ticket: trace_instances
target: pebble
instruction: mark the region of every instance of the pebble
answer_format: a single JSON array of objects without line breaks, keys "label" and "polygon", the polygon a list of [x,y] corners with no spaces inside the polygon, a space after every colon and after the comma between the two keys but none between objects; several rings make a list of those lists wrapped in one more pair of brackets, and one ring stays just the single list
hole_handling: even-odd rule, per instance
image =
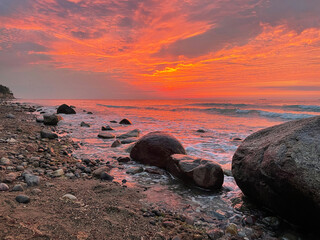
[{"label": "pebble", "polygon": [[236,224],[230,223],[226,228],[225,232],[228,234],[235,236],[238,234],[238,229]]},{"label": "pebble", "polygon": [[64,194],[62,198],[71,200],[75,201],[73,200],[77,200],[77,199],[74,195],[70,194],[65,194],[65,196]]},{"label": "pebble", "polygon": [[218,229],[212,229],[208,231],[207,230],[207,234],[209,238],[209,239],[214,240],[216,240],[220,238],[224,235],[224,232],[222,230]]},{"label": "pebble", "polygon": [[172,221],[164,221],[162,224],[163,226],[167,228],[168,227],[172,228],[176,226],[175,225]]},{"label": "pebble", "polygon": [[63,175],[64,175],[64,170],[62,169],[57,169],[59,170],[55,170],[51,175],[53,177],[59,177]]},{"label": "pebble", "polygon": [[40,181],[40,177],[37,176],[29,173],[28,173],[24,175],[25,180],[28,186],[35,186],[39,185]]},{"label": "pebble", "polygon": [[111,181],[115,178],[114,177],[110,175],[106,172],[102,172],[100,175],[100,179],[103,180]]},{"label": "pebble", "polygon": [[24,195],[19,195],[15,198],[17,202],[22,203],[29,203],[30,202],[30,198],[28,196]]},{"label": "pebble", "polygon": [[128,174],[134,174],[132,175],[143,172],[143,168],[141,167],[133,167],[129,169],[125,172]]},{"label": "pebble", "polygon": [[17,171],[23,171],[24,170],[24,166],[20,165],[19,164],[16,168]]},{"label": "pebble", "polygon": [[0,165],[11,165],[11,161],[7,158],[3,157],[0,159]]},{"label": "pebble", "polygon": [[69,172],[65,174],[65,176],[71,179],[75,177],[75,174],[71,172]]},{"label": "pebble", "polygon": [[8,191],[9,189],[8,185],[4,183],[0,183],[0,191]]},{"label": "pebble", "polygon": [[130,161],[131,160],[130,157],[125,157],[121,156],[117,158],[118,163],[119,162],[126,163]]},{"label": "pebble", "polygon": [[19,184],[15,185],[12,189],[12,191],[23,191],[23,188],[21,184]]},{"label": "pebble", "polygon": [[5,116],[10,119],[15,119],[15,115],[14,115],[10,113]]},{"label": "pebble", "polygon": [[37,195],[43,192],[38,188],[35,188],[31,190],[31,193],[35,195]]}]

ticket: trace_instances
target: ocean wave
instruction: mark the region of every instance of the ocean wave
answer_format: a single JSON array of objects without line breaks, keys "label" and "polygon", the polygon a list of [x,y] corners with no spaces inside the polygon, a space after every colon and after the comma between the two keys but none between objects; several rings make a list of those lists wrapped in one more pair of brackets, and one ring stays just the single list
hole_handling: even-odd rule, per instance
[{"label": "ocean wave", "polygon": [[206,107],[210,106],[225,107],[237,107],[237,108],[241,107],[245,107],[252,106],[248,104],[244,104],[238,103],[240,104],[224,103],[194,103],[192,104],[188,104],[188,106],[201,106]]},{"label": "ocean wave", "polygon": [[283,105],[282,107],[285,109],[289,109],[295,111],[301,111],[316,112],[320,112],[320,106],[316,105]]},{"label": "ocean wave", "polygon": [[128,106],[114,105],[107,105],[101,104],[97,104],[95,105],[109,108],[116,108],[131,109],[138,109],[141,107],[133,106]]}]

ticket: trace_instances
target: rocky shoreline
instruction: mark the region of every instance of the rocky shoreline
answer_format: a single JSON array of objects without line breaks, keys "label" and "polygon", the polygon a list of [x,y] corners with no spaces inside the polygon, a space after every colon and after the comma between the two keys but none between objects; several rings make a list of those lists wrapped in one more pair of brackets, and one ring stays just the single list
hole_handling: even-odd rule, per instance
[{"label": "rocky shoreline", "polygon": [[[120,167],[132,159],[118,156],[116,165],[97,159],[75,159],[72,154],[79,146],[68,137],[61,135],[58,127],[54,125],[42,125],[43,120],[30,113],[35,112],[36,108],[22,104],[3,101],[0,106],[0,117],[1,121],[0,130],[0,210],[1,214],[0,227],[6,230],[0,233],[0,239],[176,239],[267,239],[271,240],[280,239],[314,239],[312,234],[305,233],[299,234],[291,230],[283,220],[267,213],[263,214],[248,202],[242,200],[242,196],[231,199],[231,204],[237,214],[225,223],[218,220],[204,219],[205,225],[197,224],[186,215],[152,204],[145,204],[144,198],[146,189],[142,187],[127,187],[125,179],[120,183],[114,182],[109,169]],[[188,168],[198,160],[194,158],[183,162],[177,160],[181,169]],[[138,167],[132,167],[128,174],[135,174],[142,169]],[[72,110],[66,109],[70,113],[74,114]],[[162,171],[149,169],[158,173]],[[82,124],[84,128],[91,126]],[[140,135],[135,131],[135,136]]]}]

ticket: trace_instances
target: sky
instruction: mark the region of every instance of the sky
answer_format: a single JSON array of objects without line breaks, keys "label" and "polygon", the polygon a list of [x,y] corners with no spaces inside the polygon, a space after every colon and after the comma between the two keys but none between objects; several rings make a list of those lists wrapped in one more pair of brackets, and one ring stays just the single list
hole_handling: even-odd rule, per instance
[{"label": "sky", "polygon": [[17,97],[24,98],[145,99],[200,98],[240,98],[244,97],[263,98],[320,98],[320,0],[147,0],[0,0],[0,83],[9,87]]}]

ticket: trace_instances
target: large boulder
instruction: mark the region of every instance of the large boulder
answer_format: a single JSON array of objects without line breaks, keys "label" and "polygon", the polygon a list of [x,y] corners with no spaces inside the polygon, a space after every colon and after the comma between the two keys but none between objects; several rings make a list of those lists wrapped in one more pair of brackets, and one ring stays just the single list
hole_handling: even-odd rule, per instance
[{"label": "large boulder", "polygon": [[63,104],[59,106],[57,110],[57,114],[63,113],[64,114],[76,114],[75,110],[71,107],[66,104]]},{"label": "large boulder", "polygon": [[232,172],[236,182],[245,195],[260,203],[291,221],[296,223],[307,224],[318,224],[320,220],[320,117],[315,117],[293,121],[258,131],[245,139],[234,154],[232,162]]},{"label": "large boulder", "polygon": [[43,123],[46,125],[57,125],[57,124],[62,118],[61,119],[58,115],[54,114],[47,114],[43,115],[43,120],[44,118]]},{"label": "large boulder", "polygon": [[171,156],[171,161],[168,162],[167,170],[175,176],[184,180],[184,181],[192,183],[200,187],[208,189],[212,189],[212,190],[221,188],[223,183],[224,177],[223,171],[220,165],[212,161],[192,156],[185,155],[181,154],[175,154]]},{"label": "large boulder", "polygon": [[173,136],[164,132],[156,131],[157,132],[152,132],[145,135],[141,138],[137,142],[132,149],[130,153],[130,157],[134,160],[145,164],[157,166],[161,168],[166,168],[167,164],[170,159],[170,156],[174,154],[186,154],[185,150],[179,141]]}]

